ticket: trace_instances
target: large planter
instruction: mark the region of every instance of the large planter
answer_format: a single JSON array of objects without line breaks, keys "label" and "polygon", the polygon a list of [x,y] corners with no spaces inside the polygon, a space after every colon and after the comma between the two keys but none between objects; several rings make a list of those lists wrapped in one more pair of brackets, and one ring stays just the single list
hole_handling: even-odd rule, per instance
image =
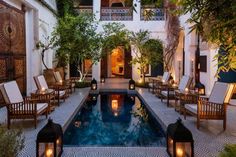
[{"label": "large planter", "polygon": [[53,86],[51,85],[55,84],[56,80],[55,79],[53,71],[54,73],[54,69],[45,69],[43,72],[43,74],[48,85],[49,86]]}]

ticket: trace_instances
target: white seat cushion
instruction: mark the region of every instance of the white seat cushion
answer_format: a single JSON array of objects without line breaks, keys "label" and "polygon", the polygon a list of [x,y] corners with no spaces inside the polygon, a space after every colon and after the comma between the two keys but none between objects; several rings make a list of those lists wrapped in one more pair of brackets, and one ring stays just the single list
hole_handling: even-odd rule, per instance
[{"label": "white seat cushion", "polygon": [[231,99],[229,103],[231,105],[232,105],[236,106],[236,99]]},{"label": "white seat cushion", "polygon": [[46,103],[37,103],[37,114],[38,114],[44,110],[48,107],[48,104]]},{"label": "white seat cushion", "polygon": [[73,89],[75,87],[75,83],[72,83],[71,86]]},{"label": "white seat cushion", "polygon": [[197,114],[197,104],[185,104],[185,109],[186,109],[195,114]]},{"label": "white seat cushion", "polygon": [[[59,95],[60,97],[65,95],[66,91],[65,93],[65,90],[61,90],[63,91],[59,91]],[[58,95],[58,91],[56,91],[57,96]]]},{"label": "white seat cushion", "polygon": [[179,90],[181,91],[185,91],[186,88],[189,88],[190,82],[190,77],[185,75],[181,78],[180,83],[178,87]]},{"label": "white seat cushion", "polygon": [[[161,91],[161,94],[166,97],[167,97],[167,93],[168,95],[167,91]],[[169,96],[174,96],[174,91],[169,91]]]},{"label": "white seat cushion", "polygon": [[17,81],[9,81],[11,82],[4,83],[3,86],[5,93],[4,95],[7,96],[8,100],[8,103],[16,103],[23,102],[23,98],[16,82]]},{"label": "white seat cushion", "polygon": [[168,72],[164,72],[162,79],[162,81],[166,83],[167,82],[168,82],[170,77],[170,73]]}]

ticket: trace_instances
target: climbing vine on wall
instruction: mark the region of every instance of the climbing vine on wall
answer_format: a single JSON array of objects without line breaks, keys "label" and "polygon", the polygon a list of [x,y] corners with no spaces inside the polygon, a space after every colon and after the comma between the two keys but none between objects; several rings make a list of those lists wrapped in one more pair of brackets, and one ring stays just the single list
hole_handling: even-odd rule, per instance
[{"label": "climbing vine on wall", "polygon": [[164,68],[166,71],[170,71],[171,70],[174,57],[174,55],[178,46],[179,41],[180,29],[180,24],[178,16],[175,15],[171,13],[171,9],[172,10],[176,8],[176,5],[172,3],[168,2],[166,2],[167,10],[166,28],[167,30],[167,41],[164,53]]}]

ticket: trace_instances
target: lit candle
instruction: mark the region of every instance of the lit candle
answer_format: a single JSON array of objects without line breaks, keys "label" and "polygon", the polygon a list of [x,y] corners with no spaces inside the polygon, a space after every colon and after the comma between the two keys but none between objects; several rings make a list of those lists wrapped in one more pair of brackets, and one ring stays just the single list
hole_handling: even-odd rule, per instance
[{"label": "lit candle", "polygon": [[64,81],[61,80],[58,82],[62,83]]},{"label": "lit candle", "polygon": [[177,148],[176,152],[177,156],[178,157],[183,157],[184,153],[182,149],[181,148]]},{"label": "lit candle", "polygon": [[132,83],[130,86],[131,89],[134,89],[134,85]]},{"label": "lit candle", "polygon": [[59,145],[60,144],[60,140],[58,139],[57,138],[56,144]]},{"label": "lit candle", "polygon": [[93,84],[92,87],[95,91],[96,88],[96,84]]},{"label": "lit candle", "polygon": [[116,113],[115,111],[114,116],[116,116],[117,118],[118,114],[117,111]]},{"label": "lit candle", "polygon": [[51,149],[47,149],[46,153],[46,157],[52,157],[53,155],[53,150]]},{"label": "lit candle", "polygon": [[189,90],[188,88],[185,88],[185,89],[186,94]]},{"label": "lit candle", "polygon": [[43,88],[42,86],[41,91],[44,92],[45,90],[44,86]]},{"label": "lit candle", "polygon": [[163,78],[162,80],[163,84],[165,81]]}]

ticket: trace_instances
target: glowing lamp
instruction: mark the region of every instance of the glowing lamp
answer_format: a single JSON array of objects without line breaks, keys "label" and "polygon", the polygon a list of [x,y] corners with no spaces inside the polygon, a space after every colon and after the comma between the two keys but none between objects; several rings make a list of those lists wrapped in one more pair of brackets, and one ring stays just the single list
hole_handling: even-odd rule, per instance
[{"label": "glowing lamp", "polygon": [[62,155],[63,149],[63,133],[62,128],[59,124],[53,123],[54,122],[50,119],[49,119],[47,124],[40,130],[37,136],[36,145],[36,157],[59,157]]},{"label": "glowing lamp", "polygon": [[91,82],[91,90],[96,90],[97,88],[97,82],[93,77],[93,80]]},{"label": "glowing lamp", "polygon": [[129,90],[135,90],[135,82],[132,78],[129,82]]},{"label": "glowing lamp", "polygon": [[168,153],[170,157],[193,157],[194,155],[194,149],[192,133],[183,125],[181,119],[178,119],[176,123],[169,124],[167,128],[167,138],[166,136],[167,144],[167,153]]},{"label": "glowing lamp", "polygon": [[101,81],[99,82],[104,83],[105,83],[105,77],[101,77]]},{"label": "glowing lamp", "polygon": [[43,87],[41,89],[42,92],[45,92],[46,89]]},{"label": "glowing lamp", "polygon": [[111,102],[112,106],[112,110],[114,111],[117,111],[118,109],[118,100],[112,100],[112,104]]}]

